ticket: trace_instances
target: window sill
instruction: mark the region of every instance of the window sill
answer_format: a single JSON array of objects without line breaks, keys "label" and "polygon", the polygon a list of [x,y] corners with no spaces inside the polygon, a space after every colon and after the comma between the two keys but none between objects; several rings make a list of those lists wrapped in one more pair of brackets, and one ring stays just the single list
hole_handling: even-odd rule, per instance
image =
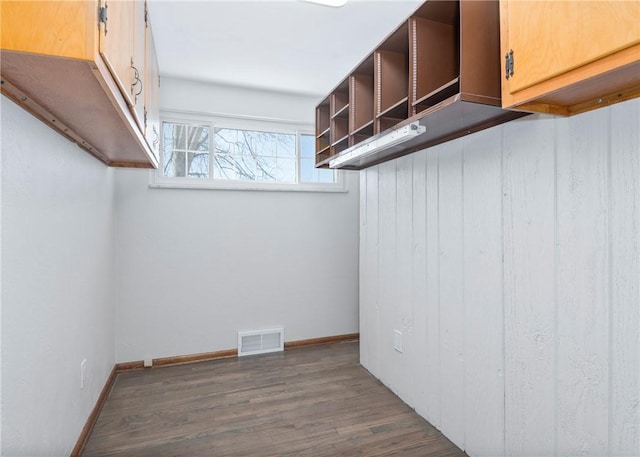
[{"label": "window sill", "polygon": [[255,182],[243,181],[201,180],[186,178],[163,178],[157,176],[157,171],[150,171],[149,188],[156,188],[185,189],[208,190],[258,191],[296,192],[348,193],[343,177],[339,177],[337,183],[312,183],[298,184]]}]

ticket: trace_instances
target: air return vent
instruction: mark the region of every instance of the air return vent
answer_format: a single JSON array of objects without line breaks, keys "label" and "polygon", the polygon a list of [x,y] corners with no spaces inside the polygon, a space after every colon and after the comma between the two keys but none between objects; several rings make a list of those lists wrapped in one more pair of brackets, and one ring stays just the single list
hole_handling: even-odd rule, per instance
[{"label": "air return vent", "polygon": [[238,332],[238,356],[252,355],[273,352],[284,351],[284,328],[272,328],[270,329],[264,329],[248,331],[242,331]]}]

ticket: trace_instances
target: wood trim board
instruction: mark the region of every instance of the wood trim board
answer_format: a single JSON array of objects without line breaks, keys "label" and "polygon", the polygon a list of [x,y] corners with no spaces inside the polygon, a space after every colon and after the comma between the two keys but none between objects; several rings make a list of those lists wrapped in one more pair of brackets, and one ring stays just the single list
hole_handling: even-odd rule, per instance
[{"label": "wood trim board", "polygon": [[90,435],[95,425],[110,392],[115,382],[118,372],[116,364],[112,369],[98,398],[95,405],[88,418],[82,430],[70,455],[72,457],[79,457],[82,453]]}]

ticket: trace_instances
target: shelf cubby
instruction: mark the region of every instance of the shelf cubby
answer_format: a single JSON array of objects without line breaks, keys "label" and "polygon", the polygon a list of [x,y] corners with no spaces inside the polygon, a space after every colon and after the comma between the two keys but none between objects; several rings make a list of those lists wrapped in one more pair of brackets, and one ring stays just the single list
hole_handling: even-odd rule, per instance
[{"label": "shelf cubby", "polygon": [[350,146],[349,136],[345,134],[345,136],[334,143],[331,147],[332,151],[330,155],[332,157],[338,154],[346,149]]},{"label": "shelf cubby", "polygon": [[440,102],[459,91],[455,86],[459,80],[460,69],[459,58],[459,4],[455,2],[427,2],[409,19],[410,37],[410,60],[411,70],[409,75],[411,114],[415,114]]},{"label": "shelf cubby", "polygon": [[355,145],[373,136],[374,134],[374,122],[375,121],[371,120],[350,134],[350,146]]},{"label": "shelf cubby", "polygon": [[419,113],[438,104],[451,97],[459,93],[459,78],[456,77],[452,80],[412,102],[411,107],[412,105],[413,115]]},{"label": "shelf cubby", "polygon": [[340,84],[333,92],[329,97],[330,101],[330,108],[331,118],[338,116],[342,113],[344,114],[349,108],[349,84],[347,79]]},{"label": "shelf cubby", "polygon": [[330,125],[329,122],[330,118],[329,107],[329,98],[327,98],[316,107],[316,136],[319,136],[327,131],[328,131]]},{"label": "shelf cubby", "polygon": [[332,119],[332,127],[330,133],[331,145],[333,146],[339,142],[343,141],[346,137],[347,139],[349,134],[348,129],[348,118],[342,117],[337,117]]},{"label": "shelf cubby", "polygon": [[349,131],[351,136],[351,145],[356,144],[373,135],[374,111],[374,61],[373,56],[369,56],[354,72],[349,78],[349,89],[351,110],[350,117]]}]

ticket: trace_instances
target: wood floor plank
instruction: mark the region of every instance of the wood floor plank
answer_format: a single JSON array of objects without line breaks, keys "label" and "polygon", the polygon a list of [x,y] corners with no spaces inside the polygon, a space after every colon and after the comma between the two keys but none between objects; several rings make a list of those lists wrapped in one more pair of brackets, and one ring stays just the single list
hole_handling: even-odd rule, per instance
[{"label": "wood floor plank", "polygon": [[84,457],[129,456],[230,456],[296,456],[305,457],[358,456],[370,457],[381,456],[461,457],[466,455],[359,365],[359,349],[357,341],[293,349],[280,353],[236,359],[228,359],[120,373],[84,450]]}]

